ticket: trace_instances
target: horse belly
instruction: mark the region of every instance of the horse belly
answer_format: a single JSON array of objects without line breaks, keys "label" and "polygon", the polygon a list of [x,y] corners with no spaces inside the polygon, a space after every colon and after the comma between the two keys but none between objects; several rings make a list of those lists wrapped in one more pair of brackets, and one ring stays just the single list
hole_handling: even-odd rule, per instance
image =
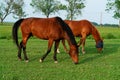
[{"label": "horse belly", "polygon": [[78,29],[72,29],[72,31],[74,35],[74,36],[79,37],[77,36],[81,36],[81,31]]},{"label": "horse belly", "polygon": [[61,33],[57,32],[54,32],[42,30],[43,31],[36,32],[38,31],[33,31],[32,34],[37,37],[41,39],[47,40],[51,38],[51,39],[56,40],[61,39],[62,38]]},{"label": "horse belly", "polygon": [[48,37],[47,33],[43,32],[34,33],[33,31],[32,34],[38,38],[48,40],[49,39],[49,35]]}]

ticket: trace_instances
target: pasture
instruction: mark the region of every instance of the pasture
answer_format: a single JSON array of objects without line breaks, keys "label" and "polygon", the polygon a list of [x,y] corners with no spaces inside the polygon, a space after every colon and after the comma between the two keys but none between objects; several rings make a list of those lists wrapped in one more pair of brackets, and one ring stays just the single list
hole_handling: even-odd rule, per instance
[{"label": "pasture", "polygon": [[[11,38],[11,35],[12,25],[0,25],[0,80],[119,80],[120,78],[120,30],[119,28],[103,27],[102,28],[98,27],[98,29],[101,35],[104,39],[104,49],[103,53],[99,54],[96,49],[95,46],[95,42],[91,37],[91,36],[87,39],[85,47],[86,52],[87,53],[83,55],[80,50],[79,55],[79,64],[75,65],[73,63],[70,57],[64,50],[62,44],[60,44],[60,48],[61,52],[60,54],[57,54],[58,59],[58,63],[56,65],[52,57],[53,55],[53,47],[51,52],[47,57],[43,63],[40,63],[39,61],[40,57],[44,54],[47,49],[47,41],[34,38],[34,37],[30,39],[29,40],[27,44],[27,52],[30,62],[26,63],[24,60],[20,61],[17,58],[17,50],[16,46],[13,42]],[[21,40],[21,37],[19,37],[19,40]],[[76,38],[77,41],[80,39]]]}]

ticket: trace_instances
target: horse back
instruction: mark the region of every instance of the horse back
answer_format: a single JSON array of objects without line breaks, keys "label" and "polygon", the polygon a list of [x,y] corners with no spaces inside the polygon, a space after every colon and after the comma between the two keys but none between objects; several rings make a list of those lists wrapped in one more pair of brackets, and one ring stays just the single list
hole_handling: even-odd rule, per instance
[{"label": "horse back", "polygon": [[84,20],[76,21],[65,20],[65,21],[69,26],[73,32],[74,36],[82,36],[83,34],[87,35],[87,36],[91,34],[93,27],[93,26],[88,20]]},{"label": "horse back", "polygon": [[61,26],[57,20],[55,19],[57,18],[29,18],[25,19],[23,23],[21,25],[21,29],[22,33],[26,33],[24,34],[29,35],[31,32],[32,34],[33,35],[39,38],[48,40],[49,38],[53,38],[55,40],[62,38],[63,38],[64,32],[61,27]]}]

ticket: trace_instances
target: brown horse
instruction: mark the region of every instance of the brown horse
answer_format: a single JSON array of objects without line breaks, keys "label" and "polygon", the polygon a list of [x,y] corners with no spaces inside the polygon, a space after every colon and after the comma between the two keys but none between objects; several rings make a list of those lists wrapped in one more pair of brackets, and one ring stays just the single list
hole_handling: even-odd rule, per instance
[{"label": "brown horse", "polygon": [[[92,23],[87,20],[74,21],[68,20],[66,20],[64,21],[68,24],[72,31],[74,35],[75,36],[77,37],[81,37],[80,42],[79,40],[78,46],[82,45],[82,52],[84,55],[85,51],[84,47],[85,45],[85,41],[87,36],[92,35],[95,40],[96,44],[96,48],[98,49],[98,52],[101,52],[103,47],[103,42],[102,38],[101,38],[99,33],[97,29],[91,24]],[[63,40],[62,42],[66,51],[67,51],[67,49],[65,45],[65,41]]]},{"label": "brown horse", "polygon": [[[65,39],[68,41],[70,48],[69,54],[72,59],[75,62],[73,63],[78,63],[78,49],[77,44],[74,37],[72,32],[70,28],[68,26],[62,19],[58,17],[53,17],[55,18],[31,18],[21,19],[16,22],[13,27],[12,32],[13,39],[16,44],[18,48],[18,57],[21,61],[21,51],[23,48],[24,57],[26,61],[27,62],[28,62],[28,58],[26,54],[26,45],[27,41],[31,36],[35,36],[41,39],[48,40],[48,47],[47,51],[42,57],[40,60],[41,63],[46,57],[51,50],[51,49],[53,42],[55,42],[54,49],[54,54],[53,58],[56,63],[57,61],[56,53],[60,40]],[[22,40],[19,45],[18,38],[18,29],[20,25],[21,29],[22,35]]]}]

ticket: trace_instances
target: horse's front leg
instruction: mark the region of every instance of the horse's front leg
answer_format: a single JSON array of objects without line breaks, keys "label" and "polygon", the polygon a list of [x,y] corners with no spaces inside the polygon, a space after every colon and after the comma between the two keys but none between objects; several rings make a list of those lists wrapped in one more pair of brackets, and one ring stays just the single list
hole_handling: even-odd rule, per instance
[{"label": "horse's front leg", "polygon": [[44,62],[43,61],[49,53],[50,53],[53,42],[52,38],[51,40],[50,38],[48,41],[48,47],[47,51],[42,57],[40,60],[40,62]]}]

